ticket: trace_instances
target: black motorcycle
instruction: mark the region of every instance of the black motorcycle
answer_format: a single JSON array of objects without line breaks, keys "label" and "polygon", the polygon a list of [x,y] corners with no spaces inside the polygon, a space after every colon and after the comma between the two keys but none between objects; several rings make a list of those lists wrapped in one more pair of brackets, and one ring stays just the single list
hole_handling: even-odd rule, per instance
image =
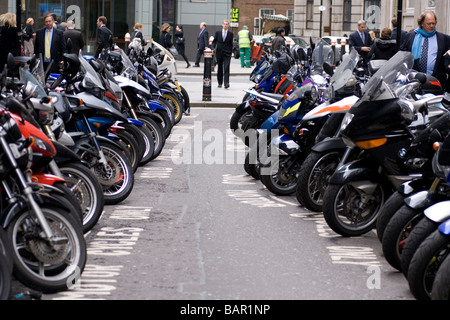
[{"label": "black motorcycle", "polygon": [[[434,96],[415,101],[399,98],[407,96],[406,92],[413,91],[420,86],[420,81],[414,80],[405,84],[399,80],[399,75],[404,75],[402,81],[408,81],[407,75],[413,63],[413,58],[410,52],[399,52],[392,58],[368,81],[363,90],[363,96],[350,110],[345,116],[342,122],[341,133],[348,150],[357,154],[353,161],[348,162],[344,159],[331,177],[323,198],[323,211],[326,222],[336,232],[344,236],[357,236],[368,232],[375,226],[381,207],[387,199],[402,182],[409,180],[423,173],[423,169],[417,167],[417,163],[412,163],[407,160],[417,156],[411,149],[411,145],[417,135],[427,125],[420,121],[416,127],[411,125],[416,119],[419,113],[427,110],[428,106],[440,103],[442,96]],[[430,161],[431,157],[423,160]]]}]

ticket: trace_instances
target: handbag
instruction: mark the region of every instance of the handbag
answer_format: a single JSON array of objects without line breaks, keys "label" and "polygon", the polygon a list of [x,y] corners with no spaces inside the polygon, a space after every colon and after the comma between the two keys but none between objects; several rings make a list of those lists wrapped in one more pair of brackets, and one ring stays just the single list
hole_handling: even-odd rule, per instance
[{"label": "handbag", "polygon": [[179,53],[178,52],[176,48],[169,48],[169,50],[174,57],[177,56],[178,56]]},{"label": "handbag", "polygon": [[177,37],[176,41],[176,45],[177,44],[179,45],[184,44],[184,38],[182,37]]}]

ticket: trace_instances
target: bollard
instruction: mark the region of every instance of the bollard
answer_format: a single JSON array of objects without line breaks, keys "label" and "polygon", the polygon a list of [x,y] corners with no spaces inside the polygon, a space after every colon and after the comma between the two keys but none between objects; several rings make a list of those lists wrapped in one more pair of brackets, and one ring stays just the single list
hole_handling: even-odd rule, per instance
[{"label": "bollard", "polygon": [[212,85],[211,76],[211,65],[213,56],[213,52],[210,48],[206,48],[204,51],[204,64],[203,85],[203,94],[202,101],[211,101],[211,83]]}]

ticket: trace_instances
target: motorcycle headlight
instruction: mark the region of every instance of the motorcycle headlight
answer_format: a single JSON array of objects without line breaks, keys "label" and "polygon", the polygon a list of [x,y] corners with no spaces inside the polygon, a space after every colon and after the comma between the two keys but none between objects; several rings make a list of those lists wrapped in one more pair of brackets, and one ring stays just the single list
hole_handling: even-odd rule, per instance
[{"label": "motorcycle headlight", "polygon": [[319,94],[317,88],[314,86],[312,86],[310,92],[310,97],[312,101],[317,101],[318,97],[319,99]]},{"label": "motorcycle headlight", "polygon": [[351,122],[354,116],[354,114],[349,112],[347,112],[343,119],[341,123],[341,126],[340,130],[342,131],[346,129]]}]

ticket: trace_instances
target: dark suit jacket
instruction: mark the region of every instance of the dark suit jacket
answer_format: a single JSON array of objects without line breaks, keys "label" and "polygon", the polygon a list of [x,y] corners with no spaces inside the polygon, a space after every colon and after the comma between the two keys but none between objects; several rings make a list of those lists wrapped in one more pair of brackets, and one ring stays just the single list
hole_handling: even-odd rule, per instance
[{"label": "dark suit jacket", "polygon": [[[63,54],[66,53],[66,47],[63,32],[59,30],[54,28],[53,31],[50,54],[51,54],[51,59],[54,60],[51,71],[56,73],[59,72],[58,63],[63,60]],[[45,57],[45,40],[46,28],[44,28],[37,30],[35,41],[34,52],[37,56],[42,53],[42,59],[46,58]]]},{"label": "dark suit jacket", "polygon": [[104,25],[97,29],[97,42],[98,44],[95,56],[97,59],[103,49],[108,49],[112,47],[113,43],[113,35],[111,31]]},{"label": "dark suit jacket", "polygon": [[[438,32],[436,34],[437,39],[438,49],[435,66],[434,65],[434,70],[432,76],[436,77],[441,83],[444,86],[447,81],[447,76],[446,71],[445,60],[443,56],[450,47],[450,38],[448,35]],[[400,50],[407,51],[411,51],[414,40],[416,33],[413,31],[406,34],[405,38],[400,47]],[[413,69],[419,70],[418,65],[418,59],[414,63]]]},{"label": "dark suit jacket", "polygon": [[199,32],[198,41],[198,49],[202,51],[204,50],[204,48],[209,46],[209,34],[206,28],[205,28],[201,34]]},{"label": "dark suit jacket", "polygon": [[364,33],[364,44],[360,36],[358,31],[357,31],[349,35],[349,50],[350,48],[350,51],[353,46],[356,50],[364,60],[367,64],[368,60],[368,52],[362,51],[361,50],[362,47],[371,47],[373,43],[369,33],[366,30]]},{"label": "dark suit jacket", "polygon": [[72,50],[68,53],[74,53],[78,54],[80,49],[82,50],[84,46],[84,42],[82,34],[80,31],[73,29],[68,29],[63,33],[66,42],[67,44],[67,39],[71,39],[72,45]]},{"label": "dark suit jacket", "polygon": [[[396,40],[397,38],[397,28],[394,28],[392,31],[391,38],[392,40]],[[405,36],[406,36],[408,32],[404,30],[401,30],[401,34],[400,43],[401,43],[405,40]]]},{"label": "dark suit jacket", "polygon": [[222,34],[222,30],[218,30],[220,31],[216,31],[212,45],[213,48],[215,48],[215,52],[216,56],[220,58],[221,57],[226,56],[230,57],[232,53],[233,43],[233,33],[229,30],[227,31],[227,35],[224,42]]}]

